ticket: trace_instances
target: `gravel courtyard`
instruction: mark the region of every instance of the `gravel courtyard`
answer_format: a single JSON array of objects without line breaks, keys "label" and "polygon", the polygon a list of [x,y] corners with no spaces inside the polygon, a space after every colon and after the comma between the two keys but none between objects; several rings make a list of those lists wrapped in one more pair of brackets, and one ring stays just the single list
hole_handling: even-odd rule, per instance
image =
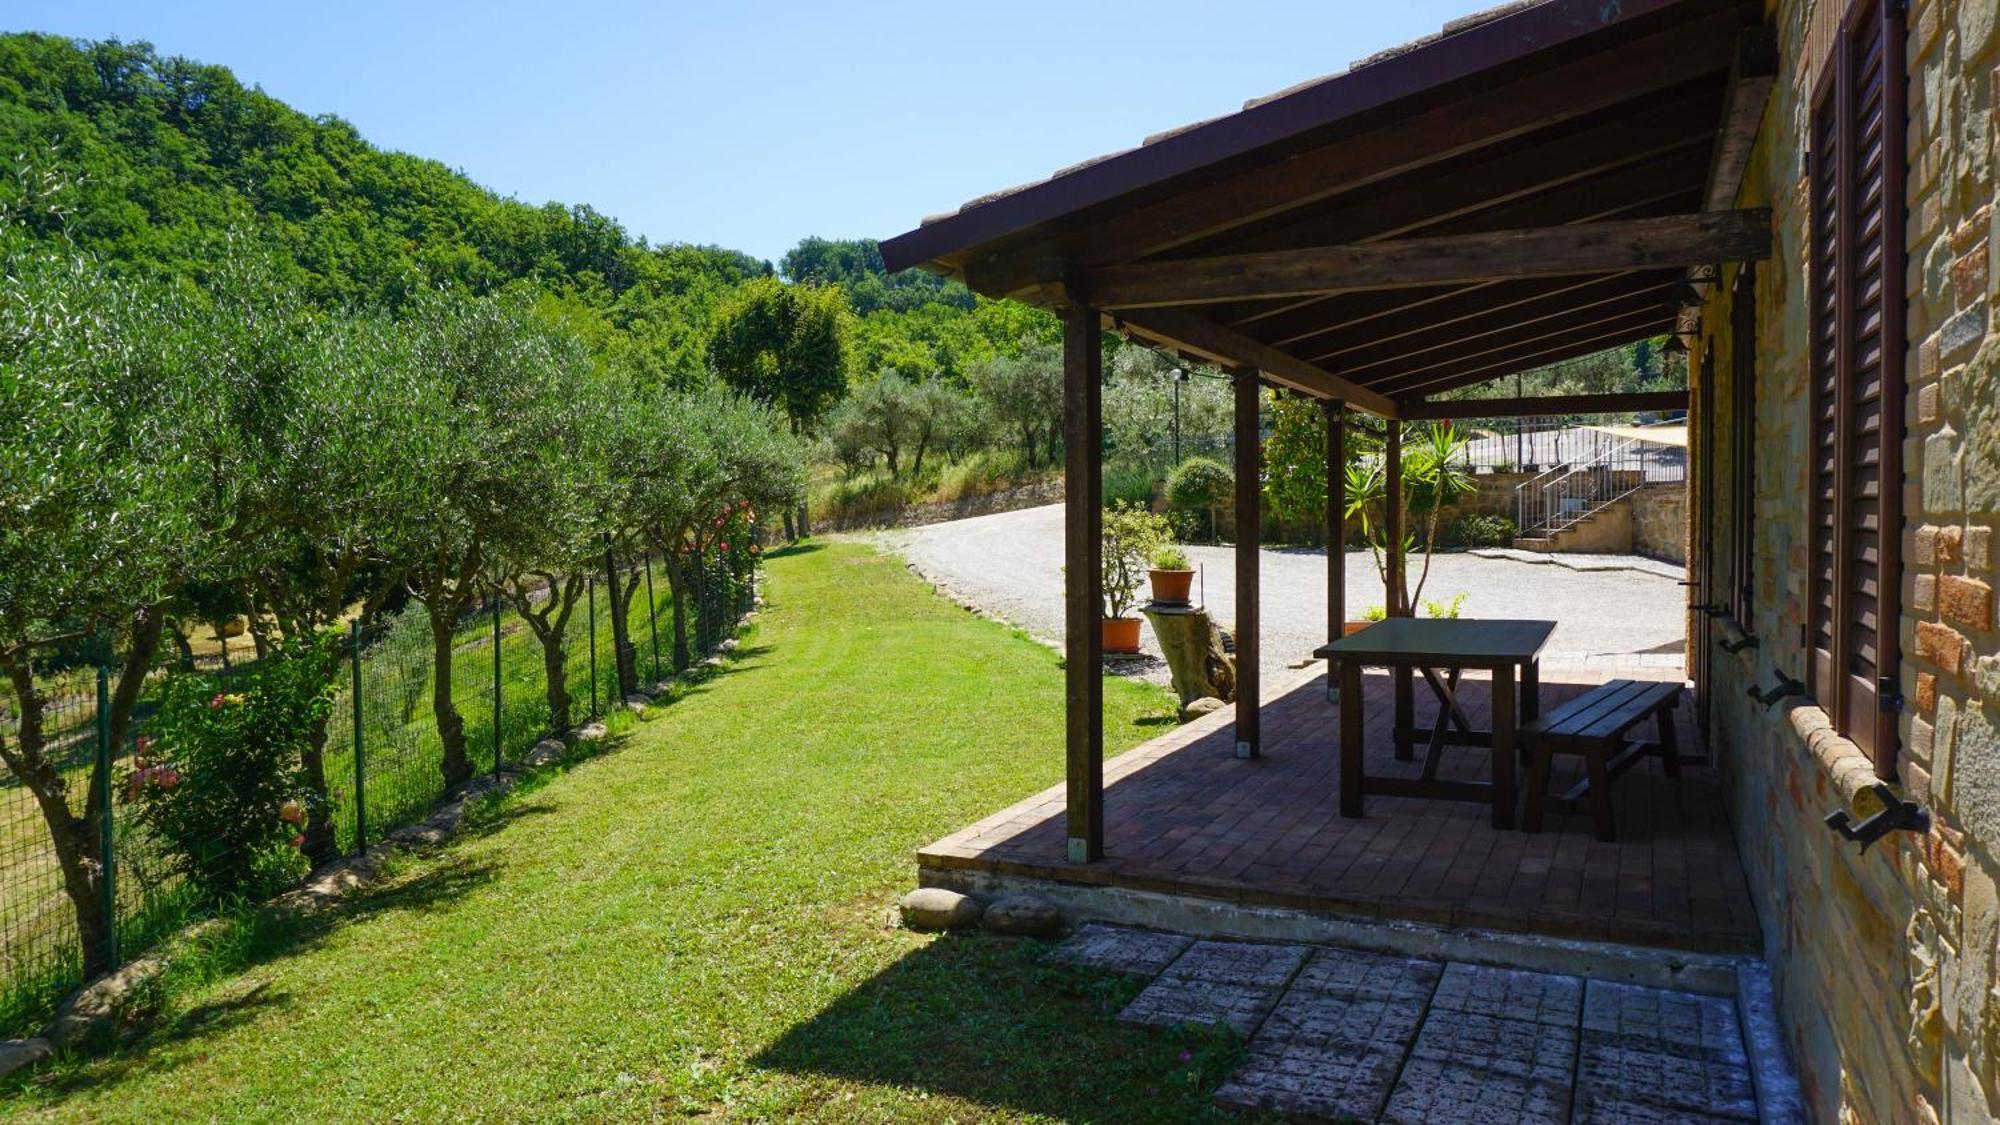
[{"label": "gravel courtyard", "polygon": [[[1444,601],[1463,592],[1465,617],[1546,619],[1559,622],[1545,660],[1557,663],[1616,658],[1623,662],[1676,662],[1684,649],[1684,590],[1665,574],[1619,569],[1586,571],[1457,553],[1437,555],[1422,597]],[[884,541],[931,581],[1043,638],[1062,636],[1062,507],[1050,505],[884,533]],[[1267,684],[1280,671],[1309,657],[1325,638],[1325,555],[1323,550],[1266,549],[1262,561],[1263,667]],[[1226,628],[1234,621],[1233,548],[1196,546],[1189,551],[1202,575],[1196,591]],[[1347,559],[1347,600],[1351,616],[1383,601],[1383,587],[1369,553],[1355,550]],[[1141,641],[1149,655],[1159,655],[1149,627]],[[1164,665],[1155,659],[1148,674],[1164,679]],[[1422,561],[1413,555],[1410,578],[1414,585]]]}]

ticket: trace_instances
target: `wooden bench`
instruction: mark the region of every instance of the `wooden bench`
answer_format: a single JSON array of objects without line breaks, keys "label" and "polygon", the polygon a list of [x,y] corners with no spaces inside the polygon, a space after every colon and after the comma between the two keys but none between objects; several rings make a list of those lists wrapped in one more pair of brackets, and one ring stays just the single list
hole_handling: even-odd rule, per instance
[{"label": "wooden bench", "polygon": [[[1680,776],[1680,761],[1673,715],[1684,688],[1676,682],[1613,680],[1559,706],[1546,715],[1521,727],[1520,738],[1531,763],[1522,828],[1531,833],[1541,829],[1553,754],[1574,753],[1584,758],[1586,776],[1560,798],[1566,804],[1587,798],[1597,840],[1615,841],[1609,784],[1645,754],[1658,754],[1668,777]],[[1657,740],[1627,740],[1627,733],[1649,718],[1657,719]]]}]

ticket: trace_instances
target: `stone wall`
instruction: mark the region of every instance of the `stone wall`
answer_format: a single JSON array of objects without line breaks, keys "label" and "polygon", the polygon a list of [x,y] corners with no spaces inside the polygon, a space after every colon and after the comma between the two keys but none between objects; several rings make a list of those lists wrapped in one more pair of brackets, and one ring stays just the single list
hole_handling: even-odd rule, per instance
[{"label": "stone wall", "polygon": [[1687,485],[1677,483],[1650,485],[1633,494],[1629,501],[1633,511],[1632,549],[1636,554],[1685,566],[1688,556]]},{"label": "stone wall", "polygon": [[[1784,61],[1740,203],[1775,209],[1777,250],[1759,269],[1753,536],[1755,612],[1741,625],[1764,643],[1735,656],[1707,648],[1712,734],[1794,1053],[1816,1116],[1826,1121],[1985,1121],[2000,1116],[2000,993],[1996,993],[2000,819],[2000,636],[1994,622],[1992,528],[2000,519],[2000,337],[1987,334],[1992,296],[1994,91],[2000,80],[1995,0],[1911,0],[1909,18],[1908,328],[1901,643],[1900,775],[1906,794],[1932,808],[1937,826],[1927,838],[1899,832],[1864,853],[1832,834],[1820,820],[1832,808],[1872,812],[1873,765],[1860,748],[1835,733],[1817,704],[1790,701],[1768,711],[1745,698],[1745,688],[1803,675],[1807,558],[1807,188],[1804,141],[1812,91],[1844,3],[1780,0],[1773,7]],[[1718,436],[1731,432],[1727,283],[1704,308],[1702,352],[1711,344],[1720,362],[1695,374],[1698,414],[1712,408]],[[1715,473],[1716,516],[1711,566],[1731,552],[1728,441],[1696,473]]]}]

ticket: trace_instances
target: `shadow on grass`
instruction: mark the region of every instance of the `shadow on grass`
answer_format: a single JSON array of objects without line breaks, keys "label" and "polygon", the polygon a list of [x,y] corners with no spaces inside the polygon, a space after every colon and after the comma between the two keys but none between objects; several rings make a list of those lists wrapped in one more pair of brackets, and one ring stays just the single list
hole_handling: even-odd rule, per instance
[{"label": "shadow on grass", "polygon": [[826,549],[826,543],[821,540],[809,540],[791,543],[768,550],[762,556],[767,559],[797,557]]},{"label": "shadow on grass", "polygon": [[436,909],[493,880],[491,864],[445,861],[420,874],[351,893],[329,908],[309,912],[270,904],[223,917],[202,928],[174,953],[164,974],[147,983],[129,1006],[124,1023],[49,1068],[24,1073],[0,1086],[0,1090],[20,1089],[43,1101],[55,1101],[83,1089],[117,1081],[139,1068],[162,1066],[155,1052],[176,1044],[198,1042],[291,1005],[295,997],[263,982],[243,992],[173,1010],[172,999],[255,968],[312,950],[339,927],[379,915]]},{"label": "shadow on grass", "polygon": [[1191,1121],[1222,1117],[1211,1105],[1213,1091],[1241,1060],[1242,1048],[1232,1035],[1195,1029],[1155,1029],[1117,1024],[1115,1016],[1143,986],[1143,981],[1047,962],[1041,942],[978,934],[945,936],[907,955],[787,1032],[751,1061],[770,1070],[947,1095],[1013,1111],[1080,1121]]}]

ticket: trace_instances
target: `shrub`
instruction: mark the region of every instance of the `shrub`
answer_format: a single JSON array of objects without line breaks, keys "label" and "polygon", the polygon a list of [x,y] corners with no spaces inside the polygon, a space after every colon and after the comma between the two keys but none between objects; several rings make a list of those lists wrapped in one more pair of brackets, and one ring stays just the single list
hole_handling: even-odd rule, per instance
[{"label": "shrub", "polygon": [[1157,478],[1152,470],[1142,463],[1126,462],[1105,466],[1102,484],[1103,501],[1108,505],[1120,502],[1149,508]]},{"label": "shrub", "polygon": [[199,895],[211,901],[260,900],[301,875],[306,866],[302,848],[308,788],[300,762],[313,734],[330,716],[333,672],[327,665],[339,659],[339,647],[331,642],[278,653],[224,678],[194,673],[170,675],[162,690],[158,745],[144,747],[127,782],[126,799],[139,805],[138,820],[151,831],[174,870],[186,877]]},{"label": "shrub", "polygon": [[1452,522],[1446,533],[1446,541],[1461,548],[1505,547],[1510,546],[1518,532],[1515,522],[1506,516],[1472,514],[1460,517]]},{"label": "shrub", "polygon": [[1185,549],[1177,544],[1163,543],[1154,549],[1150,558],[1151,568],[1166,571],[1178,571],[1192,569],[1191,560]]},{"label": "shrub", "polygon": [[1166,493],[1169,504],[1176,509],[1186,512],[1200,512],[1206,515],[1210,539],[1216,534],[1216,509],[1232,495],[1235,481],[1230,469],[1214,459],[1195,456],[1183,462],[1173,470],[1166,481]]},{"label": "shrub", "polygon": [[1428,617],[1439,619],[1458,619],[1461,615],[1462,607],[1467,595],[1463,591],[1452,597],[1447,603],[1431,599],[1424,599],[1423,607]]}]

